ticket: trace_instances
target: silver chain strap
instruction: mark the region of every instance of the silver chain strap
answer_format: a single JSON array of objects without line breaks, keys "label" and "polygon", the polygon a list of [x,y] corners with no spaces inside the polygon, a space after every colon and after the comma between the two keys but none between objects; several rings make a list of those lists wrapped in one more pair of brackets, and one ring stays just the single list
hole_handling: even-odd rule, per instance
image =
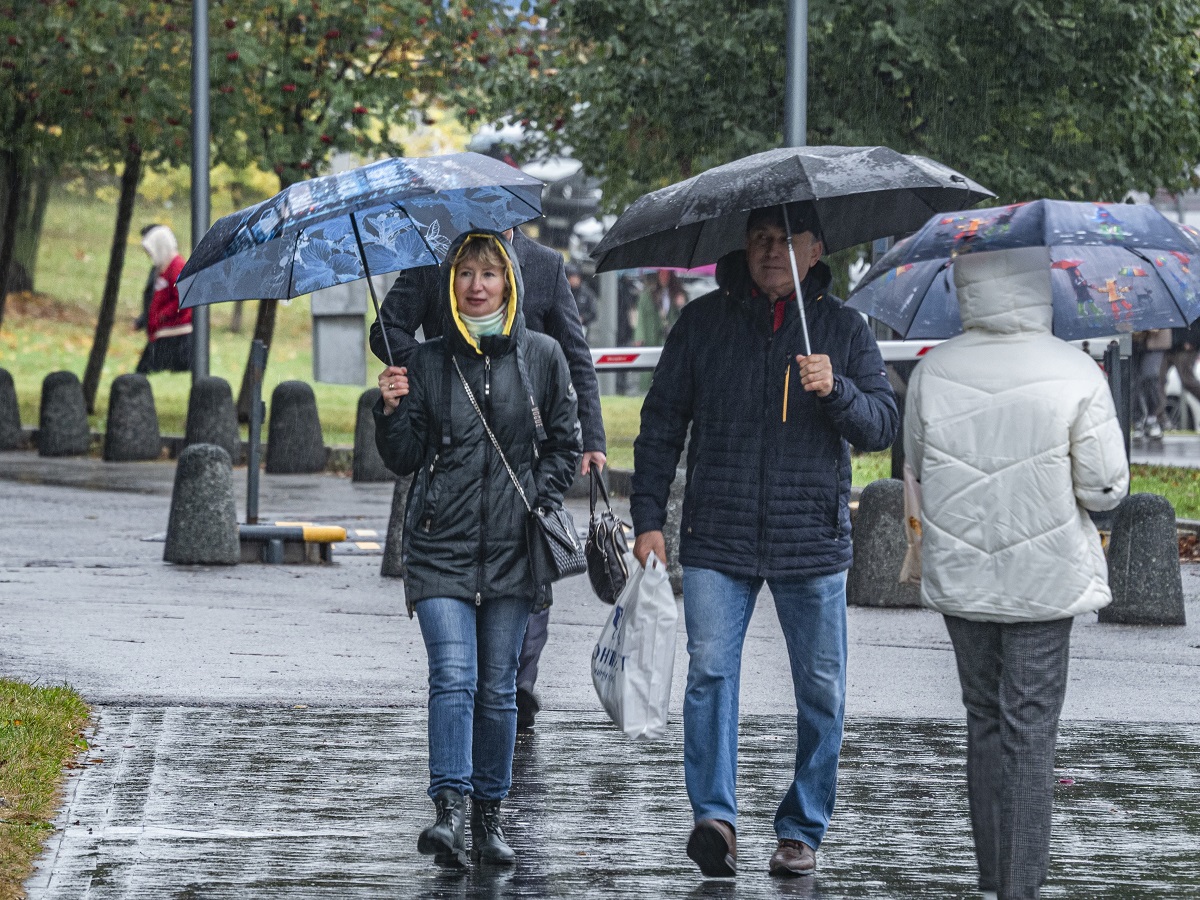
[{"label": "silver chain strap", "polygon": [[457,358],[455,357],[452,362],[468,398],[479,418],[492,444],[496,450],[521,498],[529,512],[534,512],[515,473],[502,450],[483,413],[468,382],[460,368]]}]

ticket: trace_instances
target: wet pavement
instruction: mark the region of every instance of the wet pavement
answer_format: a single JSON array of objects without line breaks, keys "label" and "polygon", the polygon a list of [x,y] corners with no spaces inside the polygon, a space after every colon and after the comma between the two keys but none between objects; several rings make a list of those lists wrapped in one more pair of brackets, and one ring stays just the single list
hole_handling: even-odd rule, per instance
[{"label": "wet pavement", "polygon": [[[940,617],[927,610],[850,609],[847,724],[838,806],[816,879],[779,883],[765,877],[774,808],[791,766],[792,720],[786,654],[766,591],[750,624],[742,669],[741,876],[733,882],[703,882],[683,853],[690,818],[683,789],[679,719],[687,657],[680,628],[669,735],[657,745],[632,745],[605,722],[591,687],[588,662],[607,611],[580,577],[558,585],[539,688],[545,711],[518,750],[510,822],[521,860],[515,872],[447,878],[412,850],[426,818],[425,659],[417,625],[405,616],[400,582],[379,577],[379,556],[337,554],[334,566],[172,566],[161,563],[162,544],[149,539],[165,530],[174,464],[39,459],[31,453],[4,453],[0,463],[0,674],[78,688],[96,709],[94,746],[68,780],[66,805],[45,859],[28,886],[30,898],[698,896],[973,897],[974,871],[965,799],[962,714],[952,652]],[[1200,897],[1200,566],[1182,567],[1189,625],[1177,629],[1100,625],[1092,615],[1077,619],[1058,761],[1060,772],[1049,897]],[[301,519],[382,532],[388,520],[391,484],[356,485],[341,476],[263,476],[263,519]],[[573,503],[578,523],[587,506]]]},{"label": "wet pavement", "polygon": [[[416,834],[431,819],[425,786],[424,714],[421,710],[235,709],[105,707],[97,710],[101,735],[91,752],[92,763],[71,778],[64,824],[41,871],[28,885],[30,898],[264,898],[305,896],[462,898],[523,897],[977,897],[965,793],[962,726],[938,720],[859,720],[849,723],[840,771],[838,804],[815,878],[781,882],[765,875],[774,842],[771,819],[791,763],[786,719],[758,715],[744,720],[740,769],[739,877],[734,881],[703,881],[683,852],[690,821],[682,776],[678,726],[659,744],[633,745],[595,715],[547,714],[535,732],[521,736],[514,763],[514,787],[506,808],[509,836],[519,856],[515,870],[476,869],[465,875],[446,875],[414,851]],[[1060,738],[1051,877],[1042,897],[1149,898],[1195,895],[1200,827],[1200,726],[1123,726],[1068,723]]]},{"label": "wet pavement", "polygon": [[1162,440],[1149,440],[1135,437],[1131,442],[1130,457],[1132,463],[1155,465],[1165,465],[1189,468],[1200,468],[1200,434],[1190,433],[1166,434]]}]

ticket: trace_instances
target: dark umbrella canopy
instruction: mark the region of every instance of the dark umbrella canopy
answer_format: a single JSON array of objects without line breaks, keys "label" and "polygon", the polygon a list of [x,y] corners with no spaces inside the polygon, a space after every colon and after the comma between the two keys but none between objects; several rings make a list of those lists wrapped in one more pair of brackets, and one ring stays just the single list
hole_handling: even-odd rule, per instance
[{"label": "dark umbrella canopy", "polygon": [[207,232],[179,275],[180,308],[238,299],[284,299],[373,275],[440,263],[455,236],[473,227],[502,231],[540,216],[542,182],[504,163],[474,152],[422,158],[391,158],[344,172],[296,183],[268,200],[222,218]]},{"label": "dark umbrella canopy", "polygon": [[923,339],[946,338],[962,333],[962,325],[953,276],[953,261],[960,254],[1033,246],[1049,247],[1054,308],[1052,333],[1068,341],[1104,337],[1117,333],[1185,325],[1200,316],[1200,244],[1193,235],[1166,218],[1152,206],[1040,200],[1029,203],[935,216],[915,234],[898,243],[869,270],[848,300],[848,305],[889,325],[904,338]]},{"label": "dark umbrella canopy", "polygon": [[620,217],[593,252],[598,271],[647,266],[693,267],[714,262],[729,251],[743,248],[748,214],[758,208],[811,200],[825,239],[827,253],[877,238],[915,231],[933,212],[966,207],[994,194],[954,170],[924,157],[904,155],[885,147],[825,147],[780,148],[739,159],[639,198]]}]

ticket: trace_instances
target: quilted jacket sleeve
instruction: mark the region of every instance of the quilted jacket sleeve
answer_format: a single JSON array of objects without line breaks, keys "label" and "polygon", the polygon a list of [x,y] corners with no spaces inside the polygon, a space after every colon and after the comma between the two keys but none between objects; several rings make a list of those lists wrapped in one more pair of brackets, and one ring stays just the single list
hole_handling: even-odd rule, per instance
[{"label": "quilted jacket sleeve", "polygon": [[689,340],[698,307],[688,304],[668,336],[641,411],[640,430],[634,444],[634,469],[630,502],[631,515],[636,534],[662,530],[666,517],[666,506],[691,419],[694,387],[690,362]]},{"label": "quilted jacket sleeve", "polygon": [[382,399],[376,401],[374,408],[376,446],[386,466],[399,476],[406,476],[414,472],[422,465],[427,444],[427,433],[431,425],[427,410],[427,392],[423,387],[426,381],[413,371],[410,360],[409,382],[410,392],[391,415],[384,415]]},{"label": "quilted jacket sleeve", "polygon": [[911,375],[907,388],[905,407],[903,440],[904,458],[912,470],[917,481],[921,481],[925,441],[924,427],[919,410],[922,368],[919,363]]},{"label": "quilted jacket sleeve", "polygon": [[582,450],[582,440],[578,421],[576,392],[565,356],[557,345],[546,342],[543,390],[539,403],[547,436],[546,440],[541,446],[541,458],[537,468],[538,503],[544,508],[561,508],[565,491],[570,487]]},{"label": "quilted jacket sleeve", "polygon": [[1075,496],[1084,508],[1095,511],[1114,509],[1129,491],[1129,469],[1122,435],[1109,388],[1097,372],[1091,392],[1081,401],[1075,418],[1070,427],[1070,453]]},{"label": "quilted jacket sleeve", "polygon": [[860,451],[886,450],[897,436],[899,419],[894,393],[888,381],[883,360],[876,341],[856,313],[851,313],[859,321],[850,336],[850,348],[845,375],[835,375],[835,390],[823,400],[825,412],[830,415],[843,438]]}]

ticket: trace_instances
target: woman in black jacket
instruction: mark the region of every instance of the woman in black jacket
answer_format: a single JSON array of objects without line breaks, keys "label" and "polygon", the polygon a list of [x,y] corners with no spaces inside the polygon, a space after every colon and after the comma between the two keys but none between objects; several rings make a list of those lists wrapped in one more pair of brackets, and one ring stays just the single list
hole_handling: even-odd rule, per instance
[{"label": "woman in black jacket", "polygon": [[[538,595],[530,568],[526,534],[527,508],[511,477],[518,479],[530,505],[559,508],[581,454],[575,395],[565,357],[555,340],[526,330],[521,310],[523,287],[509,244],[496,232],[465,233],[453,245],[442,268],[441,295],[448,327],[444,336],[421,344],[400,375],[380,376],[381,400],[375,409],[377,445],[387,465],[400,476],[416,472],[407,505],[403,549],[406,601],[419,620],[429,660],[429,709],[430,789],[437,820],[420,834],[418,850],[446,866],[465,866],[465,795],[471,795],[472,856],[487,862],[511,864],[515,854],[505,841],[498,809],[509,788],[516,729],[516,669],[526,623]],[[484,417],[504,454],[507,466],[487,434]]]}]

